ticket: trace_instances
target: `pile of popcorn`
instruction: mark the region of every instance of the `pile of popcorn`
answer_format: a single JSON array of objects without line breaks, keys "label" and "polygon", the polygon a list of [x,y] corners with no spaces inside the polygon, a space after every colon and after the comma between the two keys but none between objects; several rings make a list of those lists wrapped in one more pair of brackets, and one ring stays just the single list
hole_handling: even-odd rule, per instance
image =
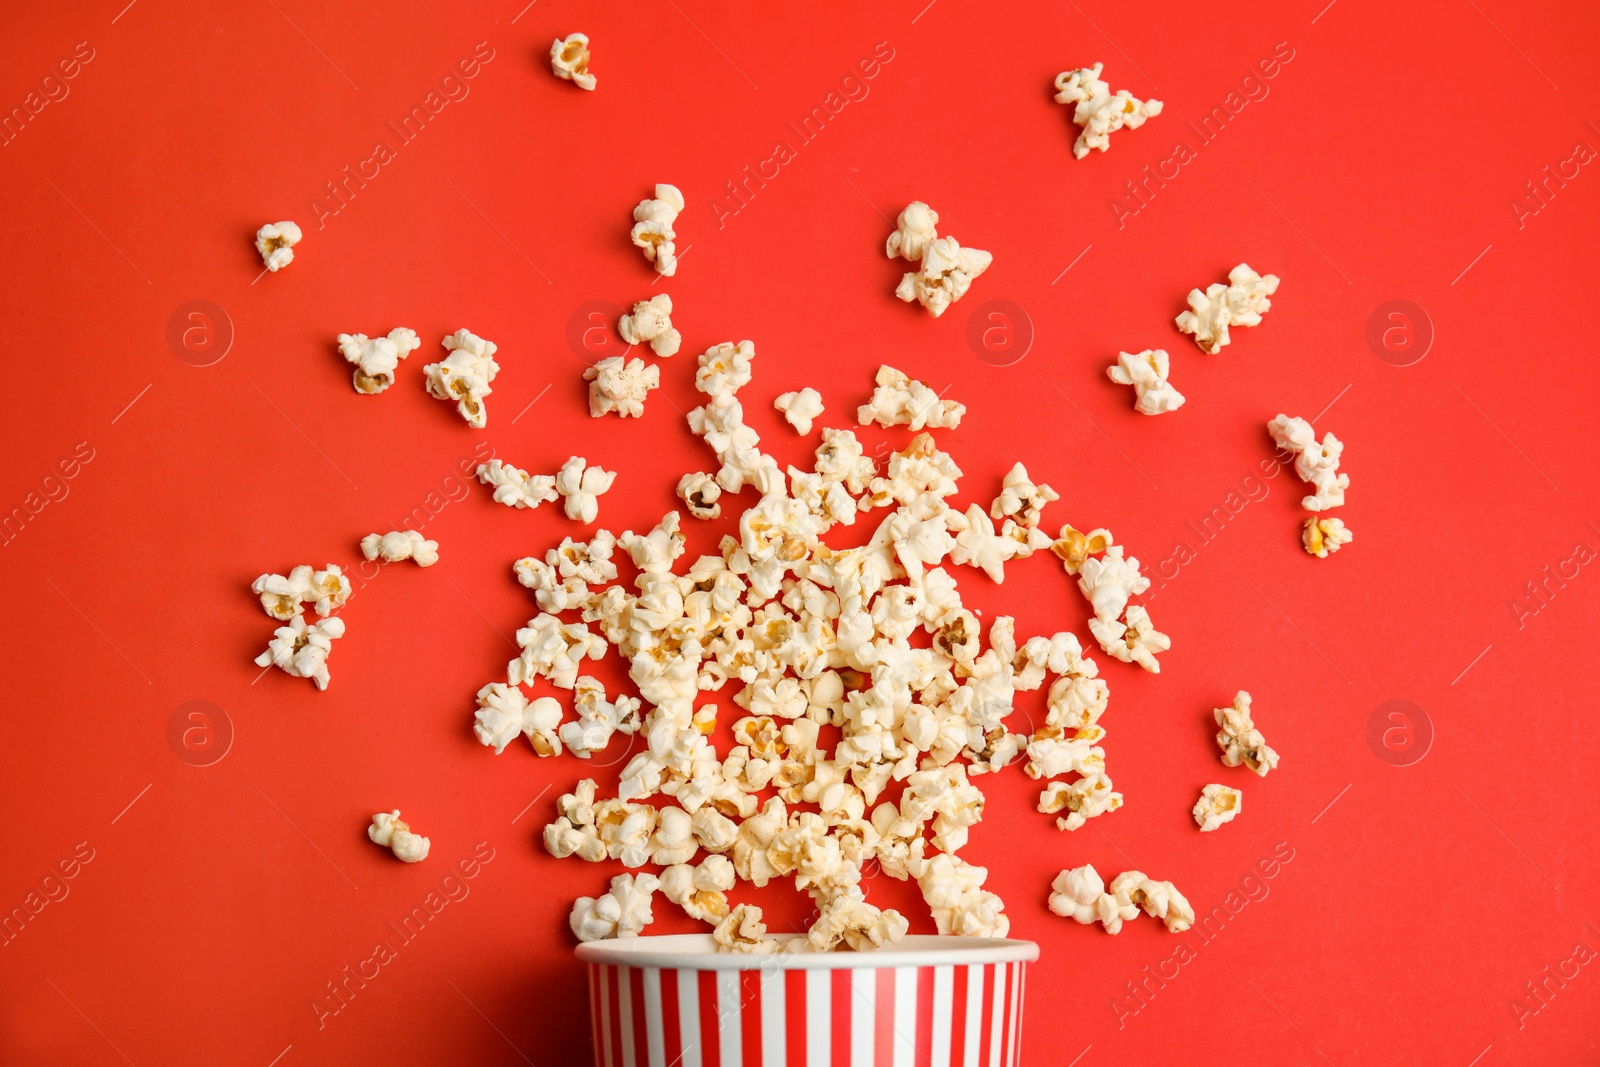
[{"label": "pile of popcorn", "polygon": [[[578,899],[569,921],[580,940],[638,934],[650,921],[656,892],[710,927],[718,946],[737,953],[774,951],[759,907],[728,899],[740,880],[758,887],[788,878],[817,905],[805,942],[814,950],[875,947],[904,937],[909,920],[867,900],[862,877],[873,866],[895,879],[916,881],[941,934],[1003,936],[1010,925],[1000,898],[984,888],[987,871],[959,856],[985,807],[976,779],[1015,762],[1042,785],[1038,807],[1067,831],[1120,806],[1101,748],[1109,687],[1070,631],[1018,639],[1011,616],[982,625],[957,588],[964,567],[1003,582],[1006,565],[1048,548],[1063,564],[1094,611],[1090,630],[1107,653],[1155,672],[1169,643],[1134,600],[1150,583],[1106,530],[1043,532],[1043,511],[1058,495],[1015,464],[990,506],[953,504],[962,471],[928,431],[958,427],[966,408],[894,368],[883,366],[856,420],[916,433],[881,472],[851,429],[822,428],[811,469],[779,466],[744,419],[739,392],[751,382],[755,346],[747,341],[716,345],[698,357],[694,384],[706,399],[686,419],[717,460],[713,471],[684,474],[678,490],[691,517],[709,518],[747,489],[756,494],[716,553],[689,560],[677,510],[644,532],[597,530],[513,565],[540,610],[515,636],[521,654],[476,696],[475,735],[498,753],[523,734],[536,754],[590,759],[638,734],[645,744],[623,767],[616,796],[602,797],[592,778],[562,796],[542,839],[551,855],[624,865],[604,895]],[[1006,725],[1017,693],[1047,692],[1045,721],[1029,735]],[[639,695],[612,694],[585,669],[615,649]],[[859,548],[833,549],[823,535],[877,512],[875,531]],[[1167,914],[1183,900],[1174,890],[1144,887],[1128,897]],[[782,407],[792,421],[821,415],[820,395],[788,394]],[[573,694],[570,715],[555,697],[529,698],[522,686],[537,679]],[[720,752],[712,738],[720,728],[733,742]],[[623,556],[633,568],[631,583],[620,579]]]}]

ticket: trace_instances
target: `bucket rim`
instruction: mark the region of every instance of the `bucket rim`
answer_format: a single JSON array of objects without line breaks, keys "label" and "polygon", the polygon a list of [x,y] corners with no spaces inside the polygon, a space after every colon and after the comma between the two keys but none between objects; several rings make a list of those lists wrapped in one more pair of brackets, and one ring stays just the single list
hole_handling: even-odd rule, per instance
[{"label": "bucket rim", "polygon": [[771,935],[780,945],[779,951],[760,954],[720,952],[709,933],[635,936],[586,942],[576,948],[577,959],[583,963],[690,971],[811,970],[863,969],[973,965],[1037,961],[1039,944],[1028,940],[938,935],[908,935],[893,947],[861,952],[847,951],[820,952],[811,949],[803,934]]}]

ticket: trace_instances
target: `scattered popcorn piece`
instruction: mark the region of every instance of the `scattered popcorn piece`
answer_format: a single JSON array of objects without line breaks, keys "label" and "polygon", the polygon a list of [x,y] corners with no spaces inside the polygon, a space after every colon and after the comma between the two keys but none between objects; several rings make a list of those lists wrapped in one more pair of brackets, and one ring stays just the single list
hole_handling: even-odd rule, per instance
[{"label": "scattered popcorn piece", "polygon": [[950,305],[965,295],[972,281],[989,268],[993,260],[992,253],[972,248],[962,248],[953,236],[930,241],[924,248],[919,270],[905,273],[895,291],[896,296],[906,302],[918,302],[934,317],[939,317]]},{"label": "scattered popcorn piece", "polygon": [[293,248],[302,238],[302,232],[296,223],[288,220],[262,226],[257,232],[255,246],[267,270],[275,272],[289,264],[293,259]]},{"label": "scattered popcorn piece", "polygon": [[988,869],[970,864],[956,856],[941,854],[922,862],[916,876],[924,898],[933,914],[940,935],[1003,937],[1009,932],[1009,918],[1003,914],[1004,904],[996,894],[981,888],[987,877]]},{"label": "scattered popcorn piece", "polygon": [[716,345],[700,355],[695,380],[696,390],[714,398],[730,397],[752,380],[752,361],[755,355],[753,342],[745,339],[737,344],[727,342]]},{"label": "scattered popcorn piece", "polygon": [[674,307],[669,294],[658,294],[645,301],[635,303],[631,312],[622,316],[618,323],[619,334],[629,346],[647,342],[656,356],[671,357],[677,353],[681,345],[681,333],[672,326],[670,315]]},{"label": "scattered popcorn piece", "polygon": [[1103,152],[1109,150],[1109,134],[1123,128],[1136,129],[1148,118],[1161,114],[1163,103],[1157,100],[1140,101],[1124,89],[1113,95],[1108,84],[1099,78],[1104,64],[1096,63],[1091,67],[1062,72],[1055,80],[1056,102],[1063,104],[1075,104],[1073,120],[1082,129],[1073,149],[1074,156],[1081,160],[1096,148]]},{"label": "scattered popcorn piece", "polygon": [[540,475],[531,475],[526,471],[497,459],[493,459],[478,466],[476,473],[478,479],[482,484],[494,486],[493,499],[507,506],[519,508],[537,508],[541,503],[557,500],[556,476]]},{"label": "scattered popcorn piece", "polygon": [[813,420],[823,413],[824,407],[820,393],[816,390],[808,387],[799,391],[782,394],[775,399],[774,406],[797,432],[803,436],[810,434],[813,426]]},{"label": "scattered popcorn piece", "polygon": [[352,373],[353,386],[358,392],[369,395],[382,392],[392,384],[399,362],[421,346],[417,333],[407,328],[396,328],[385,337],[369,338],[363,334],[340,334],[337,339],[341,355],[357,367]]},{"label": "scattered popcorn piece", "polygon": [[653,919],[651,904],[653,895],[661,884],[656,876],[647,873],[635,874],[623,873],[612,878],[608,892],[599,898],[581,897],[576,900],[569,917],[569,925],[580,942],[639,935]]},{"label": "scattered popcorn piece", "polygon": [[1353,534],[1340,518],[1313,518],[1305,519],[1303,534],[1303,543],[1306,552],[1319,558],[1325,558],[1331,553],[1353,540]]},{"label": "scattered popcorn piece", "polygon": [[313,568],[307,564],[292,568],[288,576],[272,574],[262,574],[252,583],[251,590],[259,596],[264,610],[270,616],[281,621],[287,621],[303,613],[303,602],[316,600],[317,596],[312,590]]},{"label": "scattered popcorn piece", "polygon": [[965,405],[951,400],[941,400],[939,395],[927,385],[888,365],[880,365],[875,377],[876,387],[867,404],[860,406],[857,412],[858,423],[864,426],[876,422],[880,427],[908,426],[914,433],[928,428],[957,428],[966,411]]},{"label": "scattered popcorn piece", "polygon": [[656,184],[654,198],[641,201],[633,211],[634,225],[631,232],[632,242],[643,250],[647,260],[655,264],[660,275],[669,277],[675,274],[677,262],[673,224],[685,205],[683,195],[675,186],[668,184]]},{"label": "scattered popcorn piece", "polygon": [[[542,676],[559,688],[573,689],[579,681],[578,670],[583,659],[597,660],[603,657],[608,647],[603,637],[593,633],[582,622],[564,623],[556,616],[547,612],[541,612],[515,635],[522,654],[508,664],[507,683],[517,685]],[[619,701],[631,699],[622,696]]]},{"label": "scattered popcorn piece", "polygon": [[1242,689],[1236,695],[1230,708],[1219,708],[1214,711],[1215,720],[1220,728],[1216,740],[1223,753],[1221,758],[1224,765],[1230,767],[1244,766],[1262,777],[1278,765],[1279,755],[1266,744],[1263,736],[1255,726],[1251,716],[1251,695]]},{"label": "scattered popcorn piece", "polygon": [[1150,587],[1150,579],[1139,573],[1139,561],[1134,557],[1125,557],[1122,546],[1110,545],[1101,556],[1086,559],[1080,566],[1078,586],[1093,608],[1096,618],[1103,622],[1114,622],[1123,612],[1131,596],[1144,593]]},{"label": "scattered popcorn piece", "polygon": [[326,663],[332,641],[344,635],[346,623],[340,618],[324,618],[312,626],[307,625],[304,615],[294,615],[286,625],[277,628],[267,650],[255,659],[256,666],[275,666],[294,677],[311,678],[319,690],[326,690],[330,678]]},{"label": "scattered popcorn piece", "polygon": [[1099,618],[1089,620],[1089,628],[1103,650],[1120,661],[1136,663],[1150,673],[1160,673],[1160,667],[1155,655],[1171,648],[1171,637],[1154,629],[1145,607],[1130,604],[1126,609],[1122,621],[1105,621]]},{"label": "scattered popcorn piece", "polygon": [[1134,354],[1119,352],[1118,362],[1107,370],[1108,377],[1115,383],[1134,386],[1136,393],[1135,410],[1146,415],[1157,415],[1175,410],[1185,403],[1186,398],[1168,382],[1169,358],[1165,351],[1157,349]]},{"label": "scattered popcorn piece", "polygon": [[1234,819],[1242,809],[1242,794],[1240,790],[1219,784],[1209,784],[1204,787],[1200,798],[1194,806],[1192,813],[1196,823],[1202,832],[1209,832]]},{"label": "scattered popcorn piece", "polygon": [[473,427],[481,430],[486,425],[487,413],[483,401],[492,391],[490,385],[500,368],[494,357],[497,345],[462,329],[443,339],[443,345],[450,353],[443,361],[424,365],[427,391],[437,399],[456,401],[458,413]]},{"label": "scattered popcorn piece", "polygon": [[1060,498],[1049,485],[1034,485],[1024,465],[1018,461],[1004,477],[1001,494],[992,503],[989,514],[996,521],[1006,520],[1030,529],[1039,527],[1043,506]]},{"label": "scattered popcorn piece", "polygon": [[1062,560],[1065,571],[1070,575],[1077,575],[1085,563],[1093,556],[1106,552],[1114,543],[1111,532],[1101,527],[1087,533],[1080,532],[1068,525],[1063,525],[1057,539],[1051,546],[1053,553]]},{"label": "scattered popcorn piece", "polygon": [[555,698],[541,697],[530,702],[518,687],[501,683],[490,683],[479,690],[476,696],[478,709],[475,713],[474,731],[479,741],[499,754],[520,734],[525,734],[537,754],[546,757],[560,754],[562,746],[558,731],[562,717],[562,707]]},{"label": "scattered popcorn piece", "polygon": [[1302,507],[1309,511],[1318,512],[1344,505],[1345,491],[1350,483],[1349,475],[1338,472],[1344,444],[1330,431],[1319,444],[1310,424],[1303,419],[1279,414],[1266,425],[1278,449],[1294,454],[1294,465],[1297,476],[1313,486],[1314,492],[1302,499]]},{"label": "scattered popcorn piece", "polygon": [[1228,286],[1213,282],[1203,293],[1198,289],[1192,289],[1186,298],[1190,309],[1177,316],[1176,325],[1181,332],[1192,334],[1201,350],[1214,355],[1231,342],[1229,325],[1254,326],[1259,324],[1262,316],[1272,306],[1269,297],[1278,289],[1279,279],[1274,275],[1259,276],[1246,264],[1241,263],[1230,271]]},{"label": "scattered popcorn piece", "polygon": [[438,542],[426,539],[418,532],[412,530],[394,531],[380,535],[376,533],[368,534],[361,540],[360,545],[364,558],[370,561],[381,557],[385,562],[396,562],[411,559],[420,567],[431,567],[438,559]]},{"label": "scattered popcorn piece", "polygon": [[1138,871],[1129,871],[1116,876],[1108,890],[1121,909],[1129,906],[1142,907],[1147,915],[1161,919],[1169,932],[1178,933],[1186,931],[1193,925],[1195,914],[1188,901],[1170,881],[1154,881]]},{"label": "scattered popcorn piece", "polygon": [[1052,913],[1085,925],[1100,921],[1108,933],[1115,934],[1120,932],[1123,921],[1136,917],[1139,911],[1130,905],[1126,908],[1119,905],[1115,897],[1105,891],[1105,883],[1090,863],[1079,868],[1061,871],[1053,882],[1047,904]]},{"label": "scattered popcorn piece", "polygon": [[571,81],[581,89],[592,91],[596,86],[596,78],[587,70],[590,61],[589,38],[584,33],[573,33],[562,39],[556,39],[553,43],[550,52],[552,71],[558,78]]},{"label": "scattered popcorn piece", "polygon": [[690,514],[695,518],[709,520],[718,518],[722,512],[718,501],[721,495],[721,490],[715,479],[709,473],[697,472],[683,475],[677,485],[676,492],[679,498],[683,500]]},{"label": "scattered popcorn piece", "polygon": [[608,491],[615,481],[616,473],[606,471],[597,466],[588,467],[584,458],[574,456],[562,465],[555,479],[555,489],[564,499],[565,512],[568,518],[587,524],[595,521],[598,511],[598,497]]},{"label": "scattered popcorn piece", "polygon": [[430,840],[412,832],[408,824],[400,819],[401,812],[397,809],[390,813],[378,813],[374,815],[367,831],[370,840],[380,846],[389,848],[396,857],[406,863],[416,863],[426,858],[430,848]]},{"label": "scattered popcorn piece", "polygon": [[599,417],[614,411],[621,417],[638,417],[643,415],[643,405],[649,391],[660,386],[660,368],[655,365],[646,366],[640,357],[627,362],[623,357],[609,357],[599,361],[585,370],[583,379],[590,382],[589,409],[591,417]]},{"label": "scattered popcorn piece", "polygon": [[887,239],[886,252],[890,258],[900,257],[913,262],[920,261],[926,247],[937,238],[938,213],[922,201],[914,201],[899,214],[895,232]]},{"label": "scattered popcorn piece", "polygon": [[1088,819],[1119,809],[1123,803],[1122,793],[1113,791],[1111,779],[1102,772],[1084,776],[1070,783],[1050,782],[1041,793],[1037,808],[1042,813],[1068,812],[1056,820],[1057,828],[1062,831],[1073,831],[1085,825]]},{"label": "scattered popcorn piece", "polygon": [[721,923],[729,914],[730,906],[725,894],[735,886],[736,873],[731,862],[726,856],[718,854],[707,855],[697,866],[684,862],[668,866],[660,876],[661,891],[692,918],[715,925]]},{"label": "scattered popcorn piece", "polygon": [[762,909],[756,906],[742,904],[733,908],[716,926],[712,936],[719,950],[737,953],[754,954],[776,951],[778,942],[767,937],[767,930],[762,918]]}]

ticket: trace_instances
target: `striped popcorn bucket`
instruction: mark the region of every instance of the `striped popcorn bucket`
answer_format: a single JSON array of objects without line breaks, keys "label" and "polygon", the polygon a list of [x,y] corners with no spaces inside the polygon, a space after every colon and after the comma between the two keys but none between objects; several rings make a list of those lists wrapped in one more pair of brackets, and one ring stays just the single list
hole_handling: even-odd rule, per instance
[{"label": "striped popcorn bucket", "polygon": [[710,935],[669,935],[590,942],[578,946],[577,957],[588,966],[594,1060],[597,1067],[1015,1067],[1019,1065],[1024,966],[1038,956],[1038,945],[1027,941],[939,936],[910,936],[890,951],[820,953],[801,951],[752,956],[716,952]]}]

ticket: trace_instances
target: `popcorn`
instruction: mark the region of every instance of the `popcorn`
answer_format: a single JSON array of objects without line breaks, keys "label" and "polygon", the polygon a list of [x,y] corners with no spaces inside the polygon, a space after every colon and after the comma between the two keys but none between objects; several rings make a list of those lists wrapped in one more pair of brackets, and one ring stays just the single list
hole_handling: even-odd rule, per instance
[{"label": "popcorn", "polygon": [[1202,832],[1209,832],[1234,819],[1242,809],[1242,794],[1240,790],[1218,784],[1209,784],[1204,787],[1200,798],[1194,806],[1192,813],[1196,823]]},{"label": "popcorn", "polygon": [[997,534],[991,519],[978,504],[971,504],[964,514],[952,512],[947,516],[948,525],[956,534],[951,556],[952,561],[958,564],[969,564],[982,570],[997,583],[1004,582],[1004,563],[1018,555],[1018,544],[1012,538]]},{"label": "popcorn", "polygon": [[326,662],[333,640],[343,636],[345,631],[344,620],[337,618],[325,618],[308,627],[304,615],[294,615],[287,625],[277,628],[267,650],[255,659],[256,666],[275,666],[294,677],[311,678],[318,690],[326,690],[330,678]]},{"label": "popcorn", "polygon": [[709,520],[719,518],[721,511],[719,501],[721,490],[714,478],[706,473],[698,472],[683,475],[676,487],[677,496],[683,500],[689,513],[695,518]]},{"label": "popcorn", "polygon": [[590,60],[589,39],[584,33],[573,33],[562,39],[556,39],[551,47],[550,54],[552,71],[560,79],[571,81],[581,89],[591,91],[596,88],[596,78],[587,70]]},{"label": "popcorn", "polygon": [[428,393],[440,400],[455,400],[458,412],[473,428],[482,429],[486,425],[487,413],[482,401],[492,392],[490,384],[500,369],[494,358],[497,346],[461,328],[443,340],[443,345],[450,353],[443,361],[424,365]]},{"label": "popcorn", "polygon": [[420,567],[429,567],[438,561],[438,542],[426,539],[418,532],[410,530],[382,534],[372,533],[362,538],[360,545],[364,558],[370,561],[381,557],[385,562],[396,562],[411,559]]},{"label": "popcorn", "polygon": [[1245,766],[1262,777],[1278,765],[1279,755],[1266,744],[1263,736],[1255,727],[1250,713],[1251,699],[1249,692],[1240,690],[1236,695],[1230,708],[1214,709],[1215,720],[1220,728],[1216,740],[1223,752],[1222,763],[1229,767]]},{"label": "popcorn", "polygon": [[957,428],[966,411],[965,406],[957,402],[944,400],[928,386],[887,365],[881,365],[875,377],[876,387],[868,403],[859,407],[857,413],[858,424],[865,426],[874,422],[885,428],[903,425],[915,432],[928,428]]},{"label": "popcorn", "polygon": [[1317,442],[1314,431],[1307,421],[1280,414],[1266,425],[1278,449],[1294,454],[1295,473],[1304,481],[1313,485],[1314,493],[1303,498],[1302,507],[1309,511],[1318,512],[1343,505],[1350,481],[1349,475],[1337,473],[1344,445],[1332,432],[1327,433],[1321,443]]},{"label": "popcorn", "polygon": [[1089,628],[1104,651],[1121,661],[1136,663],[1150,673],[1160,673],[1160,667],[1155,655],[1171,648],[1171,640],[1167,635],[1155,630],[1146,610],[1143,606],[1131,605],[1126,608],[1122,621],[1106,621],[1097,617],[1088,621]]},{"label": "popcorn", "polygon": [[1086,925],[1099,921],[1110,935],[1120,932],[1123,921],[1138,916],[1137,907],[1122,908],[1112,894],[1105,893],[1105,883],[1090,863],[1079,868],[1061,871],[1053,882],[1047,906],[1052,913]]},{"label": "popcorn", "polygon": [[1122,806],[1123,794],[1113,791],[1111,779],[1102,772],[1084,776],[1070,783],[1052,782],[1041,792],[1037,808],[1042,813],[1068,812],[1056,820],[1057,829],[1064,831],[1073,831],[1085,825],[1088,819],[1116,810]]},{"label": "popcorn", "polygon": [[606,747],[615,733],[634,734],[639,728],[640,699],[621,694],[613,700],[608,700],[603,685],[593,678],[583,677],[576,680],[574,705],[577,719],[560,725],[559,738],[576,757],[586,758]]},{"label": "popcorn", "polygon": [[810,435],[813,425],[813,420],[823,413],[824,407],[820,393],[811,388],[805,388],[797,392],[790,392],[782,394],[775,399],[774,406],[794,429],[803,436]]},{"label": "popcorn", "polygon": [[598,512],[598,498],[612,487],[616,477],[615,472],[608,472],[597,466],[589,467],[583,457],[571,457],[561,468],[555,479],[555,489],[564,499],[564,506],[567,517],[586,524],[594,522]]},{"label": "popcorn", "polygon": [[735,344],[727,342],[714,346],[699,356],[695,382],[696,389],[714,398],[732,395],[752,380],[752,361],[755,355],[753,342],[745,340]]},{"label": "popcorn", "polygon": [[1086,534],[1076,530],[1071,525],[1063,525],[1057,539],[1050,547],[1053,553],[1062,560],[1065,571],[1070,575],[1077,575],[1084,564],[1091,557],[1105,552],[1114,542],[1110,530],[1098,528]]},{"label": "popcorn", "polygon": [[895,909],[881,909],[867,902],[858,886],[849,886],[814,895],[818,901],[818,912],[806,935],[814,951],[829,951],[842,944],[854,951],[866,951],[902,941],[909,928],[909,921]]},{"label": "popcorn", "polygon": [[609,891],[599,898],[581,897],[575,901],[569,917],[569,924],[575,936],[582,942],[639,935],[653,919],[651,904],[653,895],[660,885],[659,879],[651,874],[636,874],[620,874],[611,879]]},{"label": "popcorn", "polygon": [[263,574],[252,583],[251,590],[259,596],[264,610],[272,617],[281,621],[287,621],[303,613],[303,602],[316,600],[317,596],[312,590],[313,567],[302,565],[292,569],[289,575]]},{"label": "popcorn", "polygon": [[692,918],[717,925],[727,917],[731,909],[725,893],[734,887],[736,875],[732,864],[725,856],[714,854],[706,856],[697,866],[682,862],[667,867],[660,876],[660,890]]},{"label": "popcorn", "polygon": [[288,220],[262,226],[257,232],[255,246],[267,270],[275,272],[289,264],[293,259],[293,248],[302,238],[302,232],[296,223]]},{"label": "popcorn", "polygon": [[966,294],[972,281],[988,269],[994,258],[988,251],[961,247],[954,237],[944,237],[931,242],[924,247],[919,270],[905,273],[895,291],[896,296],[906,302],[918,301],[933,317],[939,317],[954,302]]},{"label": "popcorn", "polygon": [[1319,558],[1325,558],[1331,553],[1353,540],[1353,534],[1339,518],[1305,519],[1303,534],[1303,544],[1306,552]]},{"label": "popcorn", "polygon": [[406,863],[416,863],[426,858],[430,848],[430,840],[412,832],[408,824],[400,819],[401,812],[397,809],[390,813],[378,813],[374,815],[367,831],[370,840],[380,846],[389,848],[396,857]]},{"label": "popcorn", "polygon": [[497,755],[520,734],[525,734],[539,757],[559,755],[562,747],[557,729],[563,714],[561,704],[553,698],[541,697],[530,702],[518,687],[501,683],[490,683],[479,690],[476,696],[478,709],[475,713],[474,733],[482,744],[493,748]]},{"label": "popcorn", "polygon": [[1096,148],[1103,152],[1109,150],[1109,134],[1123,128],[1136,129],[1148,118],[1161,114],[1163,103],[1156,100],[1140,101],[1123,89],[1112,95],[1108,84],[1099,78],[1104,64],[1096,63],[1091,67],[1062,72],[1055,80],[1056,102],[1075,105],[1073,120],[1082,129],[1073,149],[1074,156],[1081,160]]},{"label": "popcorn", "polygon": [[1137,355],[1124,352],[1119,353],[1118,362],[1107,370],[1108,377],[1115,383],[1134,386],[1136,394],[1135,410],[1146,415],[1156,415],[1175,410],[1185,403],[1186,398],[1168,382],[1169,358],[1165,350],[1145,350]]},{"label": "popcorn", "polygon": [[681,344],[681,333],[672,326],[670,316],[674,306],[668,294],[658,294],[645,301],[634,303],[631,313],[622,315],[618,323],[619,334],[628,345],[648,343],[656,357],[670,357],[677,353]]},{"label": "popcorn", "polygon": [[1005,937],[1009,930],[1009,919],[1003,913],[1004,904],[997,895],[981,888],[987,877],[987,869],[966,863],[958,857],[942,854],[921,863],[916,877],[924,898],[933,914],[939,934],[959,936]]},{"label": "popcorn", "polygon": [[888,238],[886,252],[890,258],[900,257],[913,262],[921,260],[926,247],[937,238],[938,213],[922,201],[914,201],[899,214],[895,233]]},{"label": "popcorn", "polygon": [[1154,881],[1138,871],[1128,871],[1117,876],[1111,884],[1109,891],[1122,910],[1130,905],[1143,908],[1147,915],[1161,919],[1169,932],[1180,933],[1190,929],[1195,919],[1195,913],[1189,903],[1170,881]]},{"label": "popcorn", "polygon": [[652,365],[647,367],[639,357],[627,362],[623,357],[609,357],[599,361],[585,370],[583,379],[590,382],[589,409],[591,417],[599,417],[614,410],[620,417],[638,417],[643,415],[643,404],[649,391],[660,386],[660,367]]},{"label": "popcorn", "polygon": [[493,497],[495,501],[511,507],[522,508],[536,508],[542,503],[557,500],[556,480],[555,476],[531,475],[526,471],[497,459],[493,459],[478,466],[476,472],[477,478],[482,484],[494,486]]},{"label": "popcorn", "polygon": [[1277,291],[1279,280],[1275,275],[1258,275],[1246,264],[1241,263],[1230,271],[1228,286],[1213,282],[1203,293],[1198,289],[1192,289],[1186,298],[1190,309],[1177,316],[1176,325],[1181,332],[1192,334],[1201,350],[1214,355],[1230,342],[1229,325],[1254,326],[1260,323],[1262,314],[1271,308],[1270,296]]},{"label": "popcorn", "polygon": [[662,276],[671,276],[676,272],[677,260],[673,223],[685,205],[683,195],[675,186],[668,184],[656,184],[653,199],[642,200],[633,211],[634,225],[631,232],[632,242],[643,250],[647,261],[654,263]]},{"label": "popcorn", "polygon": [[1058,495],[1049,485],[1034,485],[1023,464],[1018,461],[1004,477],[1002,491],[992,503],[989,516],[996,521],[1005,520],[1030,529],[1036,528],[1039,524],[1043,507],[1048,503],[1059,499]]},{"label": "popcorn", "polygon": [[1150,580],[1139,573],[1139,561],[1133,557],[1124,558],[1122,546],[1110,545],[1101,556],[1084,560],[1079,569],[1078,588],[1090,602],[1097,619],[1105,623],[1114,623],[1123,612],[1131,596],[1144,593],[1150,587]]},{"label": "popcorn", "polygon": [[762,918],[762,909],[752,905],[741,904],[731,910],[725,918],[717,924],[712,935],[719,951],[747,954],[759,954],[777,950],[778,942],[767,937],[767,930]]},{"label": "popcorn", "polygon": [[358,392],[371,395],[385,391],[393,382],[398,363],[422,345],[415,331],[405,328],[396,328],[385,337],[369,338],[363,334],[340,334],[337,339],[341,355],[357,367],[352,373],[353,386]]},{"label": "popcorn", "polygon": [[603,657],[607,648],[606,641],[582,623],[562,623],[560,619],[546,612],[542,612],[517,632],[517,642],[522,651],[519,658],[511,661],[508,668],[508,684],[515,685],[530,681],[536,677],[545,677],[556,687],[570,689],[575,688],[579,666],[584,659],[597,660]]}]

